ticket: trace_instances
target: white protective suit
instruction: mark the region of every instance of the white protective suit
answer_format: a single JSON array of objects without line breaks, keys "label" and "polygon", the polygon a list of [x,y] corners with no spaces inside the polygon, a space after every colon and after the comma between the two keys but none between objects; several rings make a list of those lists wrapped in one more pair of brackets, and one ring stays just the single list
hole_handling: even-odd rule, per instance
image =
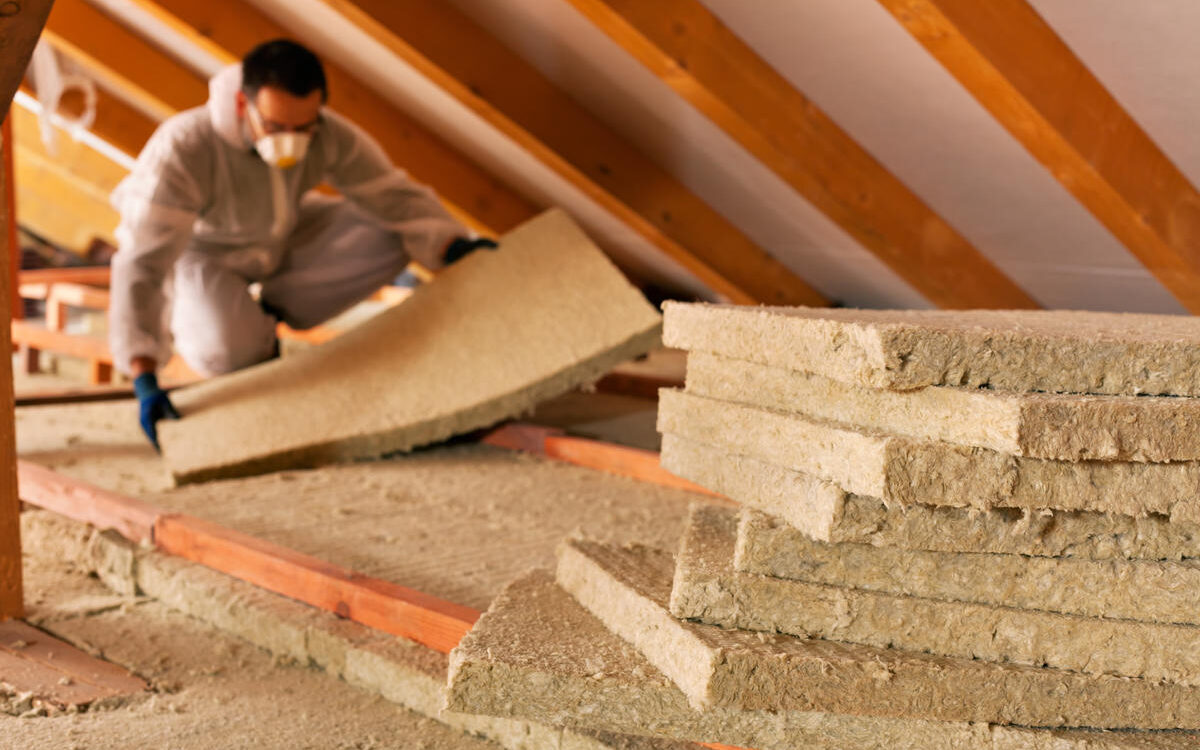
[{"label": "white protective suit", "polygon": [[[208,106],[186,111],[164,122],[145,146],[129,176],[113,192],[113,203],[122,216],[117,232],[119,249],[112,262],[110,337],[115,366],[127,373],[133,357],[151,356],[161,365],[170,358],[172,341],[190,368],[207,375],[229,372],[269,359],[276,349],[275,317],[264,312],[264,305],[294,329],[310,328],[340,313],[395,278],[412,258],[434,270],[442,265],[441,253],[453,238],[471,235],[442,208],[432,191],[409,180],[366,132],[326,109],[304,160],[287,171],[268,166],[255,152],[248,132],[236,112],[236,94],[241,84],[241,65],[232,65],[211,79]],[[331,198],[308,192],[325,180],[350,200]],[[252,298],[247,288],[260,281],[262,306]]]}]

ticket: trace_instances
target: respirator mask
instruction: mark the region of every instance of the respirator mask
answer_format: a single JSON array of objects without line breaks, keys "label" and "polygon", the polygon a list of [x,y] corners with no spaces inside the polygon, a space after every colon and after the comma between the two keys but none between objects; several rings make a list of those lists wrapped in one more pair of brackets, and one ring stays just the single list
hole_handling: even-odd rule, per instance
[{"label": "respirator mask", "polygon": [[289,169],[305,158],[313,135],[307,132],[286,131],[271,133],[267,132],[260,115],[255,107],[247,106],[247,112],[256,125],[258,130],[265,134],[255,140],[255,148],[259,155],[268,165],[283,169]]}]

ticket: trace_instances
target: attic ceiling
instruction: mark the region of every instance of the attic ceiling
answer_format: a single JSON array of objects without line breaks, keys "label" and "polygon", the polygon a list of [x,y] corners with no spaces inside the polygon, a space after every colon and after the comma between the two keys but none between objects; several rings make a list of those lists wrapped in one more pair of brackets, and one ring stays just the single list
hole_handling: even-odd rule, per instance
[{"label": "attic ceiling", "polygon": [[[1119,241],[914,38],[880,0],[701,0],[702,4],[908,189],[1018,288],[1043,307],[1181,313],[1185,308]],[[739,233],[829,300],[860,307],[931,307],[909,268],[885,262],[782,178],[777,167],[754,155],[587,18],[569,0],[448,0],[719,214]],[[535,155],[514,131],[504,131],[359,28],[338,10],[343,0],[253,0],[254,7],[441,137],[534,207],[562,205],[575,215],[618,261],[644,280],[707,298],[719,297],[702,268],[664,252],[664,243]],[[1200,120],[1200,94],[1193,90],[1200,66],[1189,31],[1200,25],[1200,8],[1188,0],[1129,3],[1122,0],[1029,0],[1033,7],[1194,185],[1200,182],[1200,147],[1193,135]],[[222,59],[164,21],[145,0],[95,0],[94,4],[146,36],[198,74],[211,74]]]}]

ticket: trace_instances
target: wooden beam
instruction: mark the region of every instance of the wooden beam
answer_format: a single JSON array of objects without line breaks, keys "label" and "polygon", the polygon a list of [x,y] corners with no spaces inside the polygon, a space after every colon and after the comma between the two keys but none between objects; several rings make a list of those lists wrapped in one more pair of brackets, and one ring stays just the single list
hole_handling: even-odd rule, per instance
[{"label": "wooden beam", "polygon": [[1200,193],[1026,0],[992,0],[982,3],[965,0],[880,0],[881,4],[1020,142],[1194,314],[1200,313]]},{"label": "wooden beam", "polygon": [[20,224],[53,243],[80,254],[96,236],[115,244],[114,234],[120,217],[109,203],[107,195],[85,181],[71,174],[69,170],[34,150],[18,145],[15,151],[17,199],[21,212],[18,218]]},{"label": "wooden beam", "polygon": [[[157,126],[158,122],[101,87],[97,87],[95,118],[90,129],[93,134],[130,156],[136,157]],[[83,100],[74,96],[64,96],[59,108],[59,113],[76,120],[83,112]],[[29,86],[23,83],[20,90],[36,98],[36,92]]]},{"label": "wooden beam", "polygon": [[[330,106],[364,128],[378,140],[395,163],[420,181],[433,187],[459,219],[491,234],[504,233],[539,212],[534,205],[500,182],[407,114],[386,102],[339,66],[325,60],[325,67],[330,89]],[[130,0],[136,5],[150,12],[160,21],[187,37],[208,39],[207,50],[220,53],[217,58],[230,62],[239,59],[262,41],[291,35],[251,4],[240,0]]]},{"label": "wooden beam", "polygon": [[42,141],[38,116],[21,106],[16,106],[10,112],[17,147],[28,150],[36,154],[40,160],[54,163],[65,172],[80,180],[95,195],[107,201],[109,195],[128,173],[124,167],[90,146],[71,137],[66,130],[55,127],[57,134],[57,144],[56,153],[50,155]]},{"label": "wooden beam", "polygon": [[91,286],[108,286],[111,278],[111,269],[107,266],[77,266],[67,267],[22,270],[19,275],[20,285],[33,284],[45,284],[66,283],[85,284]]},{"label": "wooden beam", "polygon": [[56,0],[43,34],[54,47],[89,71],[103,85],[154,118],[161,120],[183,110],[202,105],[207,100],[207,87],[203,79],[84,0]]},{"label": "wooden beam", "polygon": [[448,653],[471,628],[480,613],[474,609],[444,601],[415,590],[360,574],[194,517],[179,515],[163,515],[155,523],[155,543],[163,551],[210,567],[266,589],[335,613],[373,628],[415,641],[442,653]]},{"label": "wooden beam", "polygon": [[675,179],[534,68],[449,3],[432,3],[425,0],[322,0],[364,32],[413,67],[605,209],[622,220],[671,259],[683,266],[716,292],[734,301],[749,303],[825,305],[829,301]]},{"label": "wooden beam", "polygon": [[20,498],[26,502],[75,520],[89,524],[101,529],[112,528],[129,540],[139,543],[152,541],[155,521],[163,512],[148,503],[69,478],[29,461],[18,460]]},{"label": "wooden beam", "polygon": [[532,453],[546,458],[602,471],[666,487],[684,490],[716,498],[726,498],[706,488],[676,476],[661,467],[659,453],[595,440],[569,436],[563,431],[538,425],[513,423],[504,425],[484,435],[479,442],[492,446]]},{"label": "wooden beam", "polygon": [[23,0],[19,2],[11,1],[0,3],[0,121],[5,118],[14,95],[23,77],[35,46],[51,10],[53,0]]},{"label": "wooden beam", "polygon": [[30,391],[23,391],[17,395],[14,403],[18,407],[86,403],[132,399],[135,395],[131,386],[105,386],[103,387],[74,388]]},{"label": "wooden beam", "polygon": [[[23,616],[23,588],[19,514],[20,506],[17,493],[16,458],[11,335],[9,331],[15,284],[11,276],[9,257],[18,249],[10,246],[12,235],[10,228],[16,220],[10,195],[10,166],[13,162],[13,139],[6,129],[0,135],[0,192],[0,265],[0,350],[6,355],[0,358],[0,621]],[[6,120],[10,106],[51,6],[51,0],[29,0],[25,2],[8,2],[0,4],[0,121]]]},{"label": "wooden beam", "polygon": [[935,305],[946,308],[1032,308],[1038,305],[982,254],[733,33],[697,0],[567,0],[606,34],[658,76]]},{"label": "wooden beam", "polygon": [[195,517],[169,513],[141,501],[113,493],[28,462],[21,461],[21,500],[99,528],[111,528],[134,542],[152,542],[159,550],[206,566],[280,594],[338,614],[359,623],[415,641],[447,654],[479,618],[479,611],[383,580],[372,578]]}]

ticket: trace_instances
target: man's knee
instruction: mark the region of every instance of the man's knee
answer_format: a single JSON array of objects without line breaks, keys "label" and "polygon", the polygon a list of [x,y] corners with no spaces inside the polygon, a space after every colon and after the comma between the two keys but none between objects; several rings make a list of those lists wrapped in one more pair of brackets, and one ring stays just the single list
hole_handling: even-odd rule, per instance
[{"label": "man's knee", "polygon": [[207,336],[190,340],[186,337],[176,337],[176,350],[192,370],[204,376],[213,376],[225,374],[247,368],[278,356],[278,341],[273,337],[257,337],[253,340],[246,337],[243,331],[243,335],[219,337]]}]

